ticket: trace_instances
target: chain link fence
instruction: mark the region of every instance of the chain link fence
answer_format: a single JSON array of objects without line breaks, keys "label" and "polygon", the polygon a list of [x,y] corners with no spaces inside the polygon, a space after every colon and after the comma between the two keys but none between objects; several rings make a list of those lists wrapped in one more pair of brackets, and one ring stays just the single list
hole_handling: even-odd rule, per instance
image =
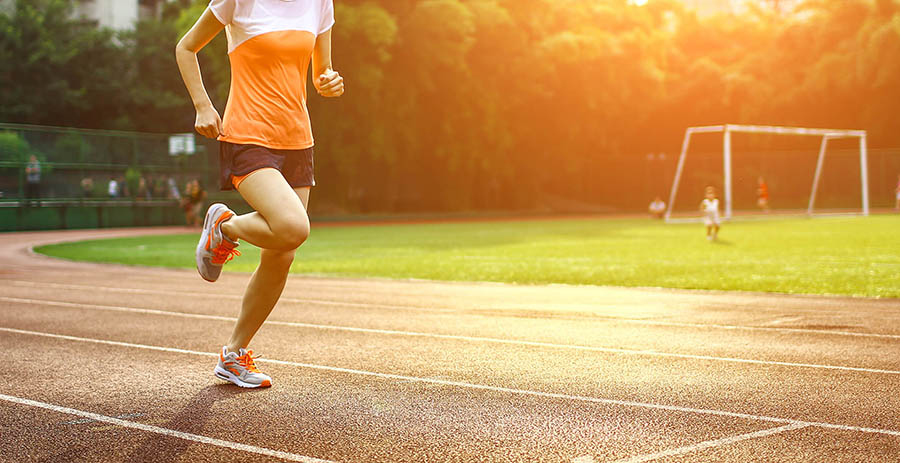
[{"label": "chain link fence", "polygon": [[180,204],[187,182],[196,179],[207,190],[216,190],[218,185],[214,170],[217,164],[216,144],[191,135],[152,134],[7,124],[0,124],[0,230],[42,229],[86,227],[180,224],[185,222],[180,212]]},{"label": "chain link fence", "polygon": [[[0,231],[42,229],[185,224],[179,203],[187,183],[195,178],[210,195],[209,201],[223,200],[240,213],[250,209],[235,192],[219,193],[217,143],[192,134],[152,134],[7,124],[0,124]],[[519,210],[502,201],[485,201],[484,214],[559,213],[611,213],[644,212],[655,196],[667,199],[678,156],[662,153],[613,156],[600,155],[584,160],[582,168],[561,177],[549,178],[538,187],[544,202]],[[733,175],[736,210],[755,210],[756,179],[763,175],[770,186],[772,208],[803,210],[809,199],[817,149],[741,149],[736,151]],[[411,189],[407,198],[391,198],[389,189],[359,192],[353,176],[330,167],[327,149],[320,152],[322,184],[317,190],[311,213],[320,217],[355,216],[362,214],[394,215],[400,213],[431,214],[448,213],[430,208],[405,210],[397,204],[413,203],[421,191]],[[858,151],[840,146],[828,153],[816,208],[859,208],[860,201]],[[722,163],[720,151],[702,148],[689,154],[675,209],[689,213],[695,212],[707,184],[721,187]],[[872,149],[869,153],[869,193],[873,209],[893,207],[900,166],[900,149]],[[498,198],[509,192],[495,191]]]}]

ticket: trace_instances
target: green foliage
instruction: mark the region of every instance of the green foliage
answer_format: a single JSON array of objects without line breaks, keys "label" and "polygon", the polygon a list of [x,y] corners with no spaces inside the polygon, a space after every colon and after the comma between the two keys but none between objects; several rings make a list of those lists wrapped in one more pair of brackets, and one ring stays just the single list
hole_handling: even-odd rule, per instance
[{"label": "green foliage", "polygon": [[139,185],[142,174],[141,170],[136,167],[129,167],[125,172],[125,181],[129,191],[132,196],[136,196],[138,193]]},{"label": "green foliage", "polygon": [[114,33],[71,19],[71,3],[65,0],[16,0],[12,15],[0,14],[0,62],[6,63],[0,75],[0,117],[2,121],[41,124],[81,126],[101,121],[106,126],[115,126],[115,121],[124,108],[123,102],[127,100],[127,84],[121,79],[127,70],[127,63],[122,58],[123,49],[113,40]]},{"label": "green foliage", "polygon": [[0,161],[14,162],[19,163],[27,161],[32,152],[28,142],[17,133],[10,131],[0,131]]},{"label": "green foliage", "polygon": [[76,132],[70,132],[58,137],[54,144],[54,150],[58,159],[64,159],[76,162],[89,162],[92,148],[88,141],[80,134]]},{"label": "green foliage", "polygon": [[[333,50],[335,66],[346,77],[347,93],[339,100],[324,100],[311,93],[309,101],[317,143],[318,194],[344,211],[417,211],[515,208],[552,209],[562,200],[583,204],[613,201],[641,175],[616,169],[621,159],[677,150],[685,126],[729,122],[868,129],[871,148],[900,146],[895,114],[900,95],[900,0],[807,0],[789,16],[772,11],[770,2],[760,2],[745,15],[699,16],[678,0],[652,0],[640,7],[623,0],[337,0]],[[0,62],[17,64],[0,70],[0,121],[183,133],[192,128],[194,113],[173,58],[172,47],[206,9],[207,0],[183,0],[168,3],[161,18],[139,22],[133,32],[117,35],[70,19],[69,2],[64,0],[17,0],[14,12],[0,16]],[[224,34],[220,34],[199,55],[205,82],[216,107],[223,111],[231,79]]]},{"label": "green foliage", "polygon": [[0,163],[7,163],[21,167],[23,172],[26,165],[30,160],[30,156],[34,155],[41,165],[41,175],[47,177],[53,170],[53,164],[49,162],[45,154],[31,147],[27,140],[23,138],[20,134],[12,131],[0,131]]}]

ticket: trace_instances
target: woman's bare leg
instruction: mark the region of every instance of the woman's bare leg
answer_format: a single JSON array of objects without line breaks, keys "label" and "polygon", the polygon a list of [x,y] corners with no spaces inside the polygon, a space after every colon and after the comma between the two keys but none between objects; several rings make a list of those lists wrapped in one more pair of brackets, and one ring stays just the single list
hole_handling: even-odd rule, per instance
[{"label": "woman's bare leg", "polygon": [[222,224],[222,232],[231,239],[242,239],[263,249],[290,251],[300,246],[309,235],[309,222],[304,201],[308,199],[309,187],[293,190],[278,170],[267,168],[255,172],[241,182],[238,191],[256,212],[233,217]]},{"label": "woman's bare leg", "polygon": [[242,348],[246,348],[255,334],[268,317],[280,297],[286,282],[289,270],[296,250],[286,251],[281,251],[262,249],[260,264],[253,274],[244,294],[241,311],[227,346],[229,352],[238,352]]},{"label": "woman's bare leg", "polygon": [[[234,217],[223,223],[223,232],[234,238],[243,239],[262,248],[260,264],[253,274],[245,292],[240,313],[227,347],[228,351],[235,352],[247,347],[250,341],[267,318],[281,296],[297,247],[304,242],[309,232],[309,223],[306,211],[310,191],[309,187],[292,189],[278,171],[268,169],[254,174],[244,180],[239,187],[239,192],[257,212]],[[276,248],[268,248],[261,244],[268,244]],[[225,227],[232,223],[230,230]]]}]

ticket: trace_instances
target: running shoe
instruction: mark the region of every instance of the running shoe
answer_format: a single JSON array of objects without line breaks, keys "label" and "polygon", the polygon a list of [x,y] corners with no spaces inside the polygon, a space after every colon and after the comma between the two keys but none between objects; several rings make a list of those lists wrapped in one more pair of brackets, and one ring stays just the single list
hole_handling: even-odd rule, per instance
[{"label": "running shoe", "polygon": [[195,254],[198,272],[203,279],[210,282],[214,282],[219,278],[224,264],[241,254],[235,249],[239,243],[225,236],[221,229],[221,223],[234,216],[234,212],[222,203],[216,203],[210,206],[206,214],[200,239]]},{"label": "running shoe", "polygon": [[223,380],[229,381],[241,387],[248,388],[271,387],[271,378],[259,371],[254,362],[253,352],[242,348],[239,353],[227,352],[227,346],[223,346],[218,363],[214,370],[215,376]]}]

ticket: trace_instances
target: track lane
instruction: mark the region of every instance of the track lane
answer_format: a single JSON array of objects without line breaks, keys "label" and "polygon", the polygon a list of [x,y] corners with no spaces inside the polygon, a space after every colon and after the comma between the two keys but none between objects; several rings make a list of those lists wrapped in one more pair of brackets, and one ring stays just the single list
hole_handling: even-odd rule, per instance
[{"label": "track lane", "polygon": [[[270,390],[248,391],[226,386],[211,376],[207,358],[61,341],[48,349],[46,341],[17,337],[13,343],[0,339],[0,346],[15,353],[40,350],[32,366],[22,365],[23,373],[32,376],[40,388],[14,386],[11,394],[109,415],[139,412],[146,414],[135,420],[221,439],[251,443],[290,452],[343,461],[521,461],[528,460],[563,461],[588,453],[622,457],[634,449],[651,449],[689,442],[697,436],[720,437],[736,430],[750,432],[770,426],[753,420],[639,409],[467,389],[448,386],[372,378],[277,365],[267,367],[279,380]],[[187,372],[170,383],[122,381],[129,378],[129,370],[146,371],[161,363],[182,365]],[[85,368],[98,356],[116,364],[115,368],[94,373],[79,384],[71,384],[54,372],[59,367]],[[115,393],[90,396],[92,391],[102,390],[109,384],[117,384]],[[128,394],[128,404],[123,404],[121,394]],[[151,406],[164,399],[166,407]]]},{"label": "track lane", "polygon": [[[401,317],[391,310],[367,309],[337,305],[325,307],[287,301],[278,304],[270,319],[274,324],[306,324],[298,328],[345,330],[349,331],[380,330],[398,332],[392,334],[419,337],[459,337],[484,338],[499,343],[543,343],[563,349],[586,350],[623,350],[622,354],[642,355],[705,356],[726,359],[791,363],[898,371],[900,366],[900,340],[880,337],[862,339],[826,333],[790,333],[766,331],[738,331],[704,328],[623,323],[607,318],[586,318],[578,320],[519,317],[469,317],[444,314],[405,314]],[[52,294],[30,297],[31,287],[7,287],[0,284],[0,303],[57,307],[101,311],[157,310],[171,313],[173,317],[188,318],[191,314],[233,318],[241,301],[218,296],[188,298],[183,295],[141,297],[128,293],[98,294],[90,291],[58,289]],[[871,323],[887,323],[871,319]]]},{"label": "track lane", "polygon": [[[689,407],[709,408],[785,418],[897,429],[896,410],[900,403],[893,390],[880,388],[897,380],[895,375],[797,368],[774,365],[733,364],[706,360],[629,356],[600,352],[566,351],[515,345],[497,345],[446,339],[430,340],[395,336],[298,329],[293,327],[269,325],[263,327],[256,348],[270,358],[335,367],[515,388],[618,400],[635,400]],[[0,314],[0,327],[96,339],[106,339],[153,346],[175,347],[213,354],[219,347],[215,341],[228,333],[232,322],[223,320],[182,320],[165,316],[125,313],[104,314],[100,324],[93,312],[67,309],[43,308],[39,310],[19,310],[16,315]]]},{"label": "track lane", "polygon": [[[547,300],[548,287],[510,286],[487,284],[437,283],[417,281],[354,280],[350,281],[305,277],[291,277],[282,300],[287,303],[379,310],[385,309],[427,314],[436,312],[496,318],[526,318],[588,320],[606,318],[624,323],[705,329],[765,331],[799,334],[878,334],[896,339],[900,337],[900,300],[884,300],[743,294],[728,294],[675,291],[661,299],[661,290],[554,286],[552,292],[559,295],[558,301]],[[88,291],[97,296],[123,294],[156,296],[165,295],[194,298],[213,297],[238,300],[249,276],[225,272],[218,284],[199,284],[194,271],[108,266],[119,270],[115,275],[97,274],[87,263],[92,279],[103,283],[84,284],[83,273],[65,275],[34,281],[24,278],[28,272],[0,272],[0,284],[12,287],[40,288],[50,291]],[[361,283],[369,290],[348,289],[347,283]],[[491,288],[504,295],[501,300],[489,296]],[[430,298],[420,295],[429,291],[434,293]]]},{"label": "track lane", "polygon": [[[350,445],[348,461],[404,461],[433,456],[439,461],[567,461],[572,452],[584,455],[601,455],[604,460],[624,458],[619,454],[640,451],[645,453],[686,446],[712,439],[728,439],[732,433],[756,432],[772,427],[756,427],[722,414],[707,416],[666,407],[650,409],[619,404],[584,403],[568,397],[522,396],[501,390],[465,389],[441,382],[425,383],[346,376],[344,372],[322,371],[275,364],[269,367],[280,378],[290,378],[265,391],[248,391],[221,385],[177,384],[165,398],[168,407],[157,409],[147,419],[191,426],[195,431],[197,423],[216,421],[212,428],[203,428],[206,434],[216,435],[215,429],[238,430],[242,436],[253,436],[255,442],[282,442],[267,433],[284,425],[299,422],[315,430],[313,436],[331,432],[345,433],[351,426],[350,443],[332,439],[329,445]],[[138,351],[134,353],[124,352],[117,346],[88,344],[80,346],[58,346],[70,357],[74,349],[86,354],[74,358],[89,359],[100,356],[127,368],[148,369],[168,358],[168,353]],[[78,391],[99,388],[89,381],[67,388],[64,379],[45,368],[41,370],[44,380],[64,382],[56,387],[41,387],[39,394],[51,394],[57,399],[75,393],[74,400],[89,400],[93,404],[107,402],[114,412],[119,410],[121,398],[106,396],[90,398]],[[199,390],[201,395],[224,392],[234,399],[229,405],[239,405],[245,419],[230,415],[226,417],[207,410],[209,399],[191,399],[174,420],[157,414],[180,407],[188,392]],[[143,403],[166,392],[169,384],[147,382],[142,384],[124,383],[129,389],[130,404]],[[416,435],[413,443],[402,441],[414,427],[430,438],[447,424],[451,429],[439,441],[434,449],[425,448],[422,436]],[[817,452],[819,441],[812,439],[795,442],[817,461],[827,459]],[[896,435],[864,438],[882,448],[891,448],[899,442]],[[314,447],[332,448],[297,430],[290,430],[280,436],[291,435],[305,444],[312,438]],[[542,413],[532,413],[523,403],[548,407],[563,418],[549,419]],[[72,362],[65,357],[48,352],[49,357],[31,368],[54,367],[53,361]],[[101,372],[89,379],[103,383],[128,372]],[[842,461],[855,455],[836,452],[832,444],[828,461]],[[327,397],[312,397],[312,402],[303,402],[315,389],[324,386]],[[362,427],[375,425],[383,435],[376,441]],[[308,423],[303,412],[324,418],[326,423]],[[246,421],[255,415],[268,424],[261,429]],[[859,432],[843,432],[830,439],[855,439]],[[599,426],[600,430],[584,431],[582,419]],[[13,352],[17,347],[28,349],[29,340],[25,339],[7,350]],[[181,381],[197,381],[196,369],[187,368],[193,372]],[[557,443],[547,440],[557,430],[562,430]],[[498,442],[503,442],[503,453],[490,452]],[[764,444],[754,454],[772,455]],[[376,416],[345,416],[371,410]],[[191,358],[178,358],[177,363],[189,366]],[[281,392],[288,392],[287,403],[279,402]],[[495,414],[490,411],[497,402],[502,409]],[[597,439],[592,445],[587,445],[583,437]],[[443,407],[436,411],[430,409],[436,402]],[[573,451],[573,430],[578,444]],[[601,406],[601,412],[584,406]],[[381,449],[387,454],[366,452]],[[396,396],[398,390],[404,391],[402,399]],[[730,458],[716,461],[744,461]],[[398,447],[407,450],[398,454]],[[216,420],[206,420],[212,414]],[[512,434],[496,435],[500,431]]]}]

